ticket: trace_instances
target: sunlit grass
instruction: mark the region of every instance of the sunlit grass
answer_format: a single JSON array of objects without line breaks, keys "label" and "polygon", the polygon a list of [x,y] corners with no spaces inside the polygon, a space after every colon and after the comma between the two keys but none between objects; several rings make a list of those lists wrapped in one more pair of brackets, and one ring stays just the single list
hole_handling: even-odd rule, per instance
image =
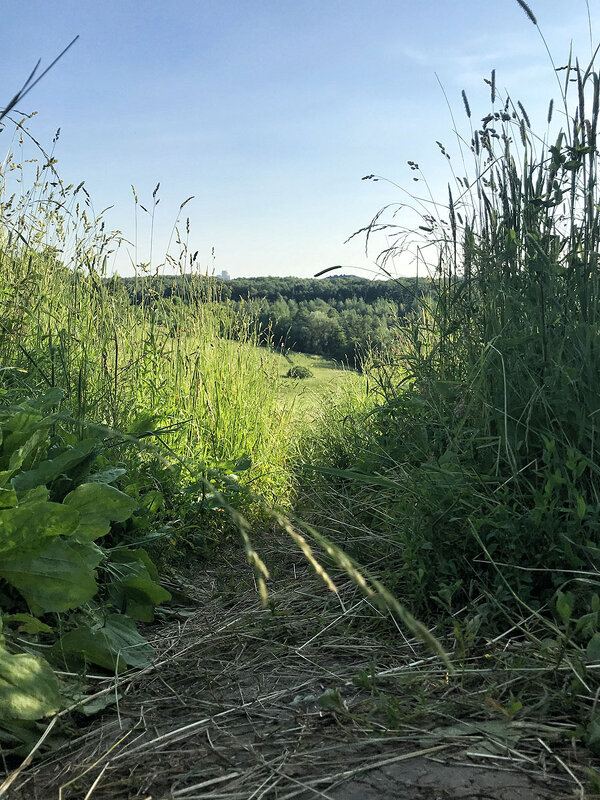
[{"label": "sunlit grass", "polygon": [[[276,353],[280,382],[280,394],[287,401],[293,401],[296,416],[317,410],[321,405],[325,397],[337,397],[347,392],[366,392],[366,377],[358,372],[323,356],[287,351],[285,355]],[[295,366],[306,367],[311,373],[310,377],[299,379],[286,377],[289,370]]]}]

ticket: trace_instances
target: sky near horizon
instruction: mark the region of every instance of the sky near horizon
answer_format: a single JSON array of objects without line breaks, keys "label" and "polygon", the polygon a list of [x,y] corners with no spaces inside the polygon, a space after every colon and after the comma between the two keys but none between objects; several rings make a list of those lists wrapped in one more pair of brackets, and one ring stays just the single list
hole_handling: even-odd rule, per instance
[{"label": "sky near horizon", "polygon": [[[40,57],[42,70],[78,34],[78,42],[18,106],[20,112],[38,111],[29,124],[30,133],[49,149],[56,129],[62,130],[54,152],[64,182],[85,184],[97,212],[110,205],[105,224],[130,240],[114,256],[109,270],[131,275],[133,265],[150,259],[150,218],[138,210],[137,249],[134,245],[135,207],[132,184],[142,204],[150,209],[154,187],[160,182],[152,242],[154,265],[163,260],[182,201],[194,196],[181,213],[181,229],[190,217],[189,246],[203,269],[228,270],[232,276],[268,275],[309,277],[334,264],[366,277],[376,274],[376,256],[387,244],[382,235],[365,255],[365,236],[348,237],[369,222],[380,208],[403,200],[399,186],[414,189],[408,159],[419,163],[434,194],[444,198],[450,174],[435,142],[451,143],[453,124],[444,91],[462,132],[468,132],[460,92],[466,90],[475,120],[489,111],[489,90],[483,81],[495,67],[498,85],[523,102],[531,117],[544,119],[549,99],[557,94],[556,80],[541,37],[515,0],[429,0],[318,0],[102,0],[5,0],[0,35],[4,66],[0,107],[10,100]],[[562,0],[529,1],[557,65],[566,63],[571,43],[581,62],[587,61],[600,33],[600,11],[596,0],[590,0],[591,42],[586,0],[573,0],[567,8]],[[390,181],[361,181],[366,174],[382,175]],[[1,158],[9,145],[7,130],[0,139]],[[399,261],[398,273],[410,274],[412,265]]]}]

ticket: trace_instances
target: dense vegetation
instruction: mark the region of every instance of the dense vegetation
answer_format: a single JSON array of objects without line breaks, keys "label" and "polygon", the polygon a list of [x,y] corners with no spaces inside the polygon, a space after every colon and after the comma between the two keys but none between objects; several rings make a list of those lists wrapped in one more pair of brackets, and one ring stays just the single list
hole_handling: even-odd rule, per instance
[{"label": "dense vegetation", "polygon": [[[379,408],[344,428],[331,422],[315,439],[306,485],[306,511],[329,537],[343,539],[345,548],[363,563],[378,564],[378,574],[422,618],[434,624],[451,613],[458,650],[465,659],[477,657],[481,646],[512,626],[520,651],[497,659],[516,683],[496,696],[524,708],[523,719],[535,709],[547,721],[559,710],[580,724],[578,730],[590,747],[598,749],[600,722],[596,708],[600,651],[600,596],[597,579],[600,549],[599,446],[597,419],[599,405],[600,233],[597,136],[600,107],[600,77],[591,64],[587,69],[570,61],[561,80],[561,104],[568,124],[554,125],[554,104],[549,106],[546,139],[534,134],[526,110],[509,96],[501,97],[493,73],[489,80],[492,108],[477,125],[463,94],[472,133],[458,138],[462,168],[448,188],[448,202],[427,207],[426,223],[411,240],[416,248],[428,243],[439,288],[435,304],[424,301],[423,313],[405,326],[394,347],[400,370],[382,369],[370,377],[378,382]],[[468,162],[474,174],[462,178]]]},{"label": "dense vegetation", "polygon": [[[369,350],[382,354],[394,340],[396,328],[411,314],[416,311],[423,296],[432,289],[430,282],[421,280],[368,280],[352,276],[341,275],[320,280],[292,278],[242,278],[226,281],[196,277],[197,291],[203,292],[207,299],[217,299],[235,312],[249,315],[267,335],[269,343],[277,347],[326,356],[359,368]],[[190,302],[192,282],[189,276],[163,276],[159,291],[162,297]],[[124,277],[123,282],[134,303],[140,303],[143,295],[143,280]]]},{"label": "dense vegetation", "polygon": [[[247,540],[248,520],[266,516],[262,504],[288,506],[291,494],[291,476],[287,463],[295,444],[289,423],[291,405],[279,397],[279,358],[260,347],[253,321],[199,297],[178,308],[149,287],[138,306],[102,278],[102,263],[114,240],[92,216],[83,187],[65,186],[57,173],[52,159],[40,152],[28,190],[21,186],[24,166],[9,154],[2,168],[0,191],[0,560],[0,744],[18,752],[40,737],[36,720],[82,699],[82,676],[98,667],[114,671],[147,664],[153,654],[137,626],[154,618],[155,605],[182,597],[166,589],[158,571],[186,551],[204,555],[235,530],[242,535],[261,582],[265,570]],[[17,140],[28,137],[25,118],[4,126]]]},{"label": "dense vegetation", "polygon": [[[600,600],[598,570],[600,524],[598,406],[600,394],[600,203],[597,137],[600,112],[600,74],[569,62],[562,86],[563,125],[555,131],[551,104],[547,122],[553,138],[535,136],[525,109],[498,91],[494,72],[489,79],[492,109],[477,124],[463,95],[471,132],[458,140],[462,162],[471,164],[472,176],[454,176],[447,203],[429,206],[413,246],[429,245],[432,293],[414,283],[361,281],[356,279],[237,281],[219,287],[204,278],[106,280],[101,265],[111,239],[99,229],[95,238],[76,189],[62,185],[50,159],[42,161],[32,193],[3,201],[0,240],[0,356],[2,367],[0,430],[0,603],[5,636],[0,642],[0,737],[16,748],[35,739],[37,721],[61,706],[56,672],[75,664],[81,672],[91,664],[116,671],[150,657],[134,624],[152,619],[156,604],[173,601],[157,570],[182,553],[213,550],[237,528],[265,593],[266,568],[248,540],[252,520],[274,518],[320,571],[304,535],[322,547],[329,563],[344,567],[367,594],[376,595],[432,647],[437,643],[382,586],[381,582],[443,638],[460,674],[459,685],[483,697],[482,676],[497,671],[491,706],[508,720],[567,719],[564,735],[597,751],[599,743]],[[280,357],[261,344],[302,344],[305,350],[354,360],[368,338],[386,357],[362,363],[366,387],[332,403],[330,396],[308,425],[300,425],[282,387]],[[455,680],[446,664],[440,666],[437,682]],[[294,507],[296,528],[281,513]],[[52,197],[69,213],[58,217]],[[9,159],[3,182],[17,165]]]}]

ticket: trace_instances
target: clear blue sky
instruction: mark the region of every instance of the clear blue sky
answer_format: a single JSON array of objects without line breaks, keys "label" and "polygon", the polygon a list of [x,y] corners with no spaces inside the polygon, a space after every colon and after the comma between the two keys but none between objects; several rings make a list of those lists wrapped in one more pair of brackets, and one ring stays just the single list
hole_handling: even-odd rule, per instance
[{"label": "clear blue sky", "polygon": [[[498,85],[508,88],[530,111],[544,113],[556,83],[537,31],[514,0],[172,0],[4,0],[0,38],[3,65],[0,105],[7,103],[39,57],[44,67],[78,33],[81,39],[22,103],[20,111],[38,111],[30,131],[49,147],[56,128],[62,128],[56,151],[61,175],[69,183],[84,180],[97,210],[113,204],[106,221],[133,240],[134,209],[132,183],[144,205],[151,204],[152,190],[160,180],[153,260],[162,260],[181,201],[196,196],[183,210],[191,219],[190,247],[200,252],[201,265],[209,267],[214,246],[216,270],[227,269],[234,275],[309,275],[336,263],[373,269],[377,248],[365,258],[363,238],[344,244],[346,237],[367,223],[381,206],[402,199],[390,184],[361,181],[362,176],[375,172],[410,188],[412,176],[406,160],[417,160],[442,198],[448,173],[434,140],[451,141],[452,121],[434,73],[438,74],[458,118],[463,119],[460,91],[466,89],[476,119],[488,112],[488,91],[482,80],[496,67]],[[531,0],[530,5],[558,63],[566,60],[571,39],[582,61],[590,56],[586,0]],[[139,221],[137,261],[148,261],[150,235],[146,218]],[[135,252],[121,252],[112,266],[124,273]],[[600,35],[598,0],[590,0],[594,33]]]}]

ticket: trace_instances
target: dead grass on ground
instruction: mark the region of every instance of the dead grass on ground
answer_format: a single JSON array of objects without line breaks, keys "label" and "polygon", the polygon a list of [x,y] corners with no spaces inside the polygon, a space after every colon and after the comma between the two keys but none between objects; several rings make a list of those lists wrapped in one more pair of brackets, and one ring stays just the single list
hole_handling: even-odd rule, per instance
[{"label": "dead grass on ground", "polygon": [[498,686],[531,679],[523,655],[511,675],[504,670],[506,649],[518,650],[520,642],[509,637],[491,644],[480,658],[461,664],[462,674],[450,679],[443,665],[374,608],[344,576],[338,576],[339,595],[327,591],[302,560],[289,552],[289,543],[271,541],[258,549],[275,568],[268,609],[260,608],[249,568],[237,550],[226,565],[197,570],[187,587],[199,604],[193,614],[183,611],[156,625],[154,639],[157,657],[151,668],[111,678],[87,676],[94,689],[94,702],[103,697],[110,705],[93,719],[73,710],[54,723],[65,734],[36,760],[16,766],[3,783],[5,797],[15,800],[118,800],[122,798],[232,800],[311,798],[387,798],[482,797],[500,800],[584,796],[585,760],[572,746],[573,728],[556,718],[546,724],[506,713]]}]

